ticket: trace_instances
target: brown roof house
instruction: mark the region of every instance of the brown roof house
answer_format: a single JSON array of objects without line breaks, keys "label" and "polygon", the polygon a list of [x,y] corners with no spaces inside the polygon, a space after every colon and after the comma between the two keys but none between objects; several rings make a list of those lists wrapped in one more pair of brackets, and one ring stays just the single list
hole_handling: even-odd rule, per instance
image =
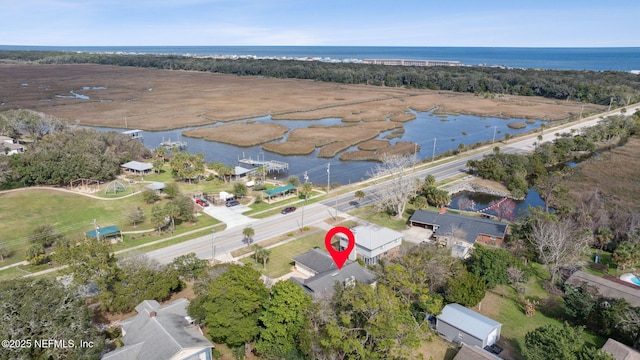
[{"label": "brown roof house", "polygon": [[313,249],[305,253],[294,258],[296,270],[309,278],[292,277],[291,279],[295,281],[309,294],[315,298],[326,295],[332,295],[337,283],[345,286],[353,285],[357,282],[375,286],[376,282],[376,276],[370,271],[364,268],[356,262],[348,260],[341,269],[338,269],[333,260],[327,252],[319,249]]},{"label": "brown roof house", "polygon": [[489,245],[501,245],[504,241],[507,231],[508,225],[502,222],[484,218],[465,216],[457,214],[424,210],[416,210],[410,219],[411,226],[417,226],[433,230],[433,236],[438,243],[445,245],[452,250],[452,256],[459,258],[467,258],[469,255],[469,251],[477,241],[478,242]]},{"label": "brown roof house", "polygon": [[[403,233],[385,227],[374,225],[361,225],[350,229],[354,235],[356,244],[350,255],[349,259],[354,260],[358,258],[362,259],[366,265],[373,265],[381,258],[393,256],[398,254],[403,238]],[[341,251],[347,248],[349,242],[347,238],[338,233],[340,240],[340,245]]]},{"label": "brown roof house", "polygon": [[141,360],[145,359],[154,360],[160,359],[183,360],[212,360],[211,350],[213,346],[204,336],[199,327],[187,314],[188,300],[183,298],[161,306],[156,300],[145,300],[135,308],[138,314],[134,317],[121,322],[122,334],[122,342],[126,345],[103,355],[102,360]]}]

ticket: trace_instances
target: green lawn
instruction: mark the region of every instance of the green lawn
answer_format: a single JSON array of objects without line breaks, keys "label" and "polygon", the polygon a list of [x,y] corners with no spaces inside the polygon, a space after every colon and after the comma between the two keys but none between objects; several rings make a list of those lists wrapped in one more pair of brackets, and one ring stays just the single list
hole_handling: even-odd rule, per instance
[{"label": "green lawn", "polygon": [[[564,303],[561,297],[549,294],[542,286],[543,282],[550,277],[545,267],[539,264],[533,263],[528,268],[530,278],[526,285],[526,290],[524,295],[515,292],[510,286],[502,285],[488,292],[481,304],[480,312],[485,315],[503,324],[501,332],[501,337],[508,341],[519,353],[524,345],[525,334],[541,326],[549,324],[560,324],[564,315]],[[599,348],[603,346],[606,339],[589,333],[584,332],[585,343]],[[531,317],[526,317],[524,299],[538,301],[536,314]]]},{"label": "green lawn", "polygon": [[276,246],[270,249],[271,253],[265,270],[261,263],[256,263],[253,256],[244,257],[241,261],[244,263],[252,266],[267,276],[272,278],[276,278],[284,275],[291,271],[293,264],[292,258],[305,252],[315,247],[324,248],[324,241],[325,231],[317,231],[284,244]]},{"label": "green lawn", "polygon": [[[140,194],[116,200],[103,200],[93,199],[77,194],[66,193],[54,190],[29,189],[24,191],[12,192],[0,194],[0,243],[14,253],[0,264],[2,266],[25,260],[26,249],[30,246],[28,238],[35,227],[42,224],[51,224],[59,232],[71,239],[80,239],[84,237],[84,232],[93,229],[94,218],[99,226],[117,225],[124,231],[151,229],[150,218],[152,205],[144,203]],[[154,232],[146,234],[125,235],[125,243],[117,246],[117,250],[166,237],[166,234],[160,235]],[[178,226],[177,233],[183,232],[220,223],[207,215],[199,216],[197,225],[185,224]],[[146,216],[145,222],[134,227],[128,224],[129,212],[138,207],[142,208]],[[166,200],[162,200],[156,204],[162,206]]]}]

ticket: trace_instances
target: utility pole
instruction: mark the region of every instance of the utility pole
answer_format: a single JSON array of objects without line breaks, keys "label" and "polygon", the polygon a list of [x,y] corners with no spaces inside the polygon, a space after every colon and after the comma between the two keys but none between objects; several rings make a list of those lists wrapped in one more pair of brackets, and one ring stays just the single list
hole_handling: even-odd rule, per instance
[{"label": "utility pole", "polygon": [[432,155],[432,162],[433,162],[435,158],[436,144],[436,138],[434,138],[433,152]]},{"label": "utility pole", "polygon": [[100,238],[100,228],[97,224],[97,219],[94,219],[93,221],[94,227],[96,234],[96,238],[99,242]]},{"label": "utility pole", "polygon": [[[304,203],[303,201],[302,212],[301,227],[301,231],[304,231],[304,210],[305,208],[308,195],[305,191]],[[306,170],[303,175],[304,180],[304,184],[308,182],[308,175]]]},{"label": "utility pole", "polygon": [[494,130],[493,134],[492,145],[495,141],[497,126],[494,126]]},{"label": "utility pole", "polygon": [[327,166],[327,193],[329,193],[330,189],[330,163],[328,163]]}]

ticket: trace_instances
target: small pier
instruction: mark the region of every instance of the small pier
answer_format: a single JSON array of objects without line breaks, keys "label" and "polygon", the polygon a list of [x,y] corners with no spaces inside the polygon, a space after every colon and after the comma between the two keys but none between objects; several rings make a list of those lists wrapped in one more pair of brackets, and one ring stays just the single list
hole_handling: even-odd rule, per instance
[{"label": "small pier", "polygon": [[254,160],[250,158],[244,158],[242,159],[238,159],[238,162],[242,164],[254,166],[264,166],[267,172],[288,172],[289,164],[285,162],[275,160],[263,161],[258,160]]},{"label": "small pier", "polygon": [[170,148],[176,147],[182,150],[183,148],[184,150],[187,146],[187,143],[183,141],[171,141],[171,139],[169,139],[165,141],[163,137],[163,140],[160,145],[161,146],[171,149]]}]

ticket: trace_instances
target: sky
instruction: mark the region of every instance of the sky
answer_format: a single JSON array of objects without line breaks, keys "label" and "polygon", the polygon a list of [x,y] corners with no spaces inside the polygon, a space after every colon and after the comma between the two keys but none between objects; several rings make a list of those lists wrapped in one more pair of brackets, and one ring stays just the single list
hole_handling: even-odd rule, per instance
[{"label": "sky", "polygon": [[419,0],[210,0],[3,0],[0,12],[0,45],[63,46],[218,46],[297,45],[320,46],[471,46],[494,47],[640,47],[640,29],[637,24],[640,13],[640,0],[601,1],[581,0],[449,0],[441,1]]}]

